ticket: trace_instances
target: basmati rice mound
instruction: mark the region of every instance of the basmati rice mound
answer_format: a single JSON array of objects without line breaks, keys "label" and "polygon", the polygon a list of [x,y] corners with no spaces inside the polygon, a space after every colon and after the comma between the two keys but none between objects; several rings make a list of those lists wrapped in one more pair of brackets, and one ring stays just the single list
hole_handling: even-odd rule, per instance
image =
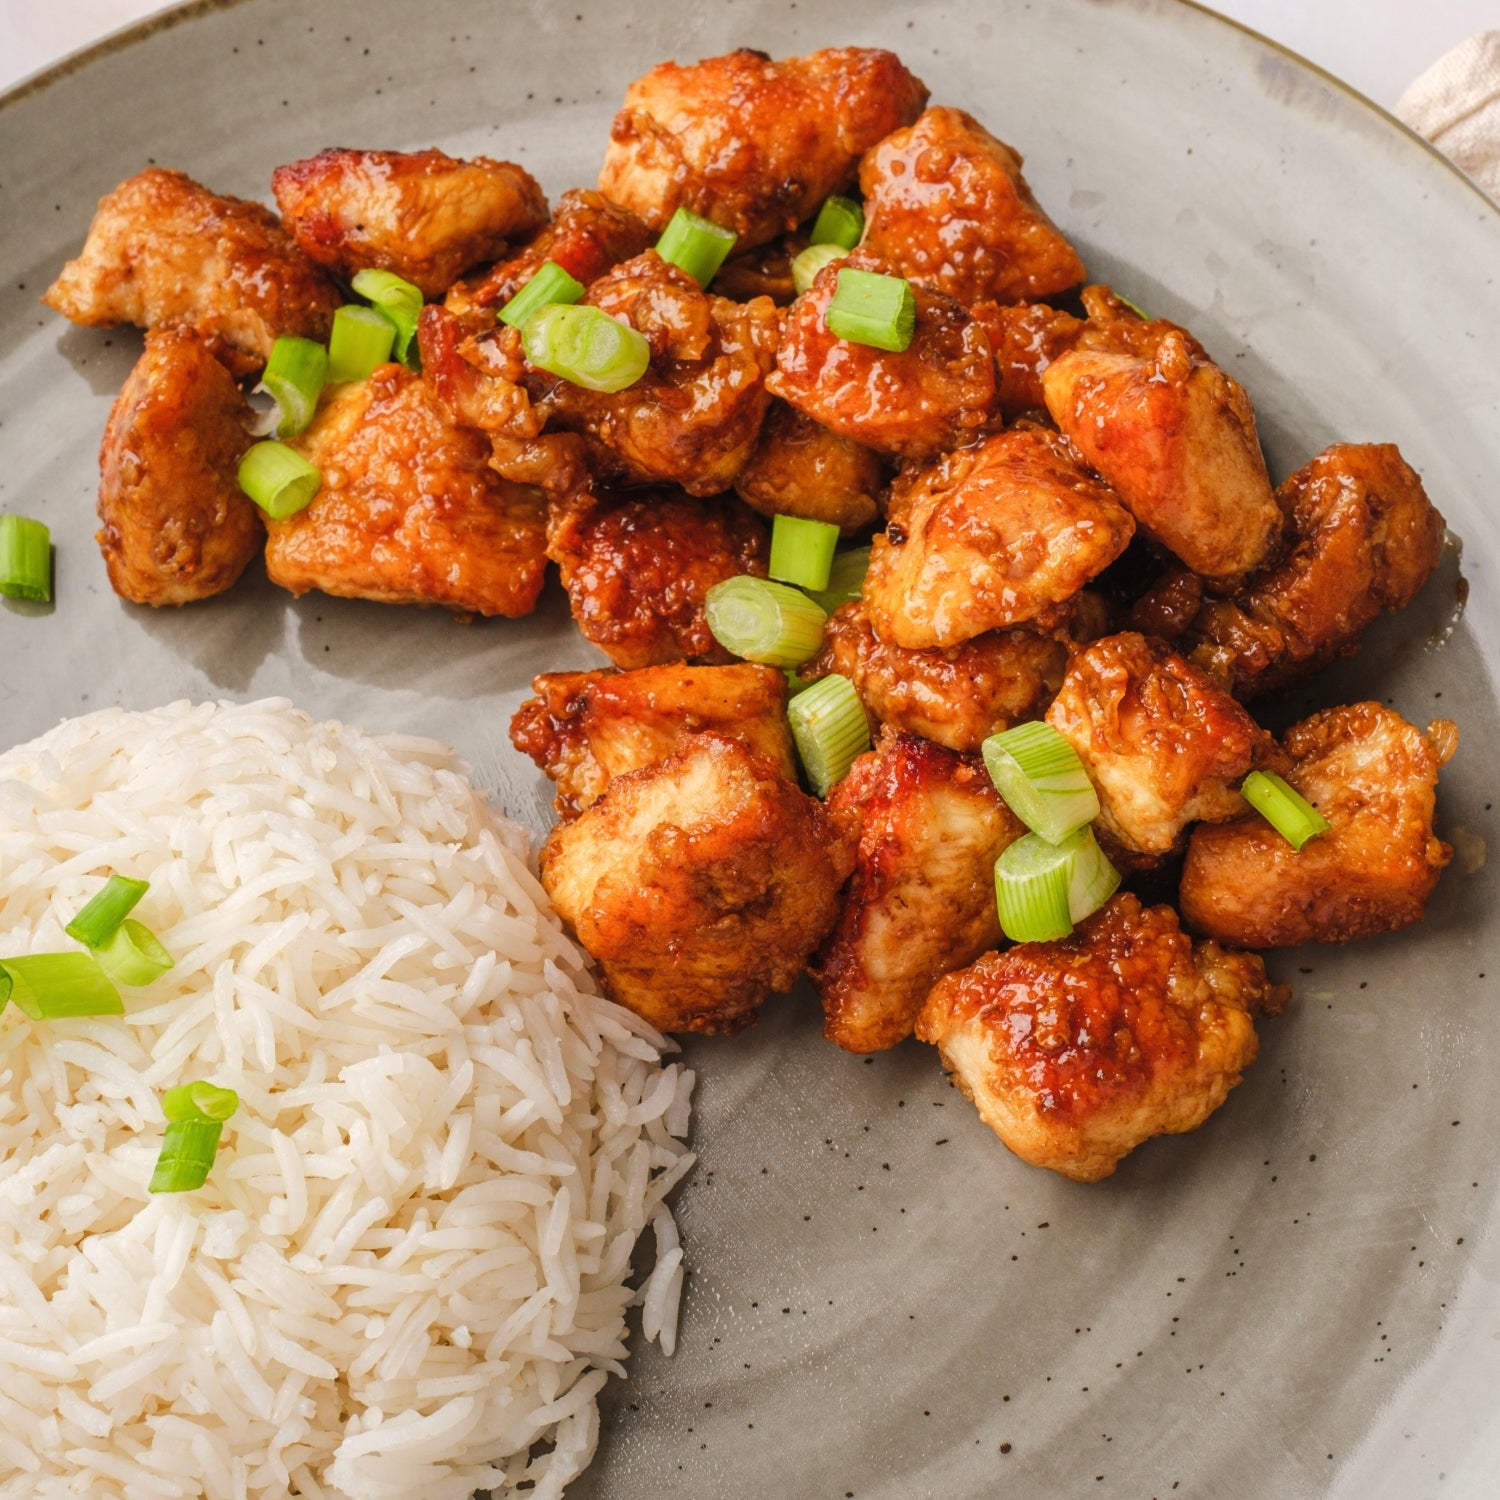
[{"label": "basmati rice mound", "polygon": [[[355,1500],[466,1500],[477,1488],[554,1498],[593,1454],[599,1389],[624,1360],[631,1252],[646,1225],[654,1227],[658,1260],[643,1293],[645,1334],[673,1344],[682,1255],[663,1197],[693,1161],[685,1147],[692,1073],[662,1061],[663,1038],[599,995],[524,863],[525,833],[494,815],[444,745],[310,721],[282,700],[93,713],[0,756],[0,956],[77,949],[62,929],[113,871],[152,882],[135,913],[175,955],[176,967],[148,987],[124,990],[126,1016],[31,1024],[12,1007],[0,1014],[0,1495],[7,1497],[350,1497]],[[237,1090],[241,1100],[204,1189],[152,1197],[145,1191],[162,1138],[162,1092],[197,1077]]]}]

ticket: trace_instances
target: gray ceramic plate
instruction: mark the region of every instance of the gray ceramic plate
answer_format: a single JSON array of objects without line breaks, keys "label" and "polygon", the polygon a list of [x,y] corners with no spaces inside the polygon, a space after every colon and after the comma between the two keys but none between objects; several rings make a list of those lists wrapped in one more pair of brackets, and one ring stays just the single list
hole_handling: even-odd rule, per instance
[{"label": "gray ceramic plate", "polygon": [[602,1500],[776,1494],[868,1500],[992,1496],[1491,1496],[1500,1457],[1492,1394],[1500,1385],[1496,1044],[1500,1039],[1493,877],[1477,867],[1490,829],[1500,631],[1495,485],[1500,481],[1500,232],[1494,208],[1414,138],[1336,84],[1257,39],[1176,0],[985,0],[914,7],[889,0],[726,0],[714,5],[248,0],[187,8],[22,89],[0,104],[0,504],[48,521],[58,546],[56,609],[0,608],[0,745],[103,704],[286,693],[312,712],[448,737],[516,815],[543,827],[547,793],[504,731],[533,671],[590,662],[555,590],[532,620],[458,626],[444,615],[278,593],[252,575],[227,599],[175,613],[128,608],[111,596],[91,539],[97,437],[139,338],[69,329],[36,296],[81,241],[95,198],[151,160],[179,167],[226,192],[263,197],[273,165],[331,144],[443,147],[521,159],[554,191],[593,179],[623,86],[652,63],[754,45],[781,54],[852,41],[896,48],[942,101],[969,108],[1026,153],[1030,180],[1100,278],[1194,329],[1254,396],[1277,477],[1334,439],[1397,439],[1460,536],[1473,598],[1457,618],[1458,561],[1452,553],[1413,610],[1377,629],[1359,660],[1315,685],[1320,702],[1378,695],[1418,720],[1451,713],[1465,739],[1442,788],[1442,825],[1461,850],[1421,928],[1340,951],[1281,953],[1272,964],[1298,991],[1244,1084],[1203,1131],[1144,1147],[1108,1182],[1085,1189],[1021,1165],[1000,1148],[917,1043],[864,1062],[824,1044],[810,996],[778,1002],[747,1038],[688,1047],[702,1078],[695,1136],[703,1161],[679,1200],[692,1263],[678,1356],[637,1355],[631,1386],[616,1389],[596,1470],[575,1492]]}]

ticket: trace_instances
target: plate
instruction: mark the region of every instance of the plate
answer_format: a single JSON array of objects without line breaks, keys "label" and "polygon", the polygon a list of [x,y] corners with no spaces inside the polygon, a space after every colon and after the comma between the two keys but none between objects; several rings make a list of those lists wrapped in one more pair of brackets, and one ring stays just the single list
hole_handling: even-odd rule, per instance
[{"label": "plate", "polygon": [[443,614],[280,593],[251,575],[228,598],[174,613],[123,606],[109,591],[93,542],[94,456],[108,406],[140,347],[135,333],[72,330],[35,299],[82,239],[96,197],[153,160],[229,193],[264,198],[273,166],[330,145],[443,148],[520,159],[554,192],[593,180],[624,85],[655,62],[756,45],[778,55],[849,42],[894,47],[942,101],[967,108],[1026,154],[1029,180],[1100,279],[1192,329],[1252,393],[1276,478],[1336,439],[1398,441],[1461,540],[1412,610],[1377,627],[1359,658],[1313,685],[1306,702],[1381,697],[1417,721],[1449,713],[1465,736],[1441,789],[1441,828],[1460,848],[1420,928],[1348,948],[1279,953],[1270,965],[1298,994],[1227,1106],[1196,1134],[1148,1144],[1102,1185],[1078,1187],[1010,1158],[917,1043],[864,1061],[824,1044],[810,993],[775,1001],[749,1036],[687,1045],[701,1079],[695,1130],[702,1161],[678,1200],[691,1266],[677,1357],[637,1351],[630,1385],[612,1387],[599,1459],[572,1495],[593,1500],[774,1493],[881,1500],[993,1496],[1267,1497],[1491,1494],[1500,1450],[1490,1394],[1500,1385],[1500,1255],[1496,1249],[1500,1012],[1488,771],[1496,738],[1500,538],[1492,496],[1500,474],[1500,233],[1495,208],[1414,137],[1330,79],[1250,34],[1175,0],[986,0],[915,7],[890,0],[472,6],[461,0],[245,0],[186,7],[93,51],[0,101],[0,504],[47,521],[58,547],[55,607],[0,606],[0,745],[101,705],[286,693],[310,712],[449,738],[512,814],[545,828],[548,788],[507,743],[506,724],[534,672],[592,663],[554,585],[531,620],[458,625]]}]

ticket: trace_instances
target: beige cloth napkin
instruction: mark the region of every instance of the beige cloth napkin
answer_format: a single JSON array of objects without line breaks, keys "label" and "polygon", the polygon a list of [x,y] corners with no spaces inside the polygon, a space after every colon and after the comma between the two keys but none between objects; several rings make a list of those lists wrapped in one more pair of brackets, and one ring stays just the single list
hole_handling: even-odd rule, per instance
[{"label": "beige cloth napkin", "polygon": [[1409,86],[1396,104],[1398,117],[1442,151],[1492,196],[1500,200],[1500,31],[1487,31],[1471,38],[1444,56]]}]

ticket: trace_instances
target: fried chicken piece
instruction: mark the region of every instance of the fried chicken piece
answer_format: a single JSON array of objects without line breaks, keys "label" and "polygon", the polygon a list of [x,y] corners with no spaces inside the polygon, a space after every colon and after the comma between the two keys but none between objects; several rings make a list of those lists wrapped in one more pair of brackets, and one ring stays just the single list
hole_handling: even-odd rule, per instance
[{"label": "fried chicken piece", "polygon": [[1253,1019],[1278,1013],[1291,996],[1288,987],[1269,983],[1259,956],[1223,950],[1214,942],[1191,942],[1169,906],[1143,908],[1135,895],[1120,894],[1062,941],[1018,944],[937,982],[916,1023],[916,1036],[937,1046],[954,1081],[1008,1148],[1024,1160],[1084,1183],[1110,1176],[1123,1156],[1152,1136],[1195,1130],[1220,1106],[1259,1050]]},{"label": "fried chicken piece", "polygon": [[512,745],[533,760],[557,786],[556,807],[565,818],[594,804],[614,778],[665,759],[689,736],[705,731],[740,739],[796,785],[797,770],[786,712],[786,678],[779,669],[743,663],[718,666],[663,665],[628,671],[543,673],[533,680],[534,697],[523,702],[509,724]]},{"label": "fried chicken piece", "polygon": [[921,285],[913,286],[917,325],[909,348],[899,354],[836,338],[826,327],[825,313],[836,289],[838,271],[844,267],[883,271],[884,265],[859,251],[826,267],[786,314],[774,370],[766,388],[828,429],[876,451],[921,460],[971,440],[996,409],[994,362],[984,330],[958,302]]},{"label": "fried chicken piece", "polygon": [[457,423],[496,436],[525,440],[536,438],[542,432],[543,418],[535,409],[525,383],[526,367],[517,330],[502,325],[474,336],[466,331],[461,321],[444,306],[431,303],[422,309],[416,329],[423,374]]},{"label": "fried chicken piece", "polygon": [[1245,806],[1234,784],[1248,772],[1268,737],[1214,680],[1162,642],[1128,631],[1098,640],[1074,655],[1045,719],[1074,746],[1099,795],[1101,830],[1128,852],[1156,856],[1171,851],[1186,824],[1196,820],[1216,822],[1237,816]]},{"label": "fried chicken piece", "polygon": [[674,483],[696,496],[716,495],[729,488],[755,446],[770,399],[764,382],[773,365],[778,334],[776,308],[767,298],[741,305],[703,292],[692,278],[651,250],[619,265],[591,286],[583,300],[637,329],[651,345],[651,366],[636,383],[618,392],[597,392],[539,373],[533,377],[538,407],[551,427],[582,432],[588,440],[591,464],[601,476],[629,481]]},{"label": "fried chicken piece", "polygon": [[253,414],[230,374],[204,343],[190,332],[164,329],[147,333],[145,349],[113,404],[101,444],[98,513],[103,526],[96,535],[113,589],[122,597],[140,605],[179,605],[222,592],[234,584],[265,537],[259,510],[237,485],[237,465],[251,442],[246,425]]},{"label": "fried chicken piece", "polygon": [[444,305],[471,333],[491,327],[499,310],[551,259],[586,287],[622,261],[635,257],[651,246],[656,237],[637,215],[595,191],[574,189],[563,194],[551,219],[524,247],[471,280],[456,282],[447,292]]},{"label": "fried chicken piece", "polygon": [[521,616],[534,609],[546,572],[544,503],[539,493],[502,480],[489,466],[489,445],[480,433],[455,425],[430,384],[398,364],[378,366],[367,381],[332,387],[310,428],[290,443],[323,473],[323,485],[307,508],[287,518],[268,521],[267,572],[272,581],[298,595],[315,588],[334,595],[390,602],[439,605],[466,614]]},{"label": "fried chicken piece", "polygon": [[712,287],[716,294],[738,301],[748,301],[758,296],[769,296],[778,307],[790,306],[797,295],[791,268],[792,259],[809,244],[806,235],[798,233],[780,236],[771,243],[732,253],[713,279]]},{"label": "fried chicken piece", "polygon": [[765,577],[769,547],[762,523],[736,500],[702,501],[661,493],[601,498],[588,491],[548,509],[548,555],[558,564],[580,632],[622,669],[690,659],[715,663],[733,660],[709,632],[703,608],[704,595],[713,584],[743,573]]},{"label": "fried chicken piece", "polygon": [[1063,679],[1068,653],[1065,639],[1026,628],[988,631],[954,647],[914,650],[883,643],[875,634],[862,601],[842,605],[829,619],[821,652],[799,674],[808,679],[836,673],[852,681],[869,716],[877,723],[924,738],[955,751],[977,751],[986,737],[1043,713]]},{"label": "fried chicken piece", "polygon": [[215,194],[181,172],[153,167],[125,181],[100,200],[81,253],[65,267],[41,300],[76,324],[107,327],[127,322],[143,328],[186,327],[197,333],[237,377],[260,370],[279,335],[300,335],[324,343],[330,331],[333,312],[344,299],[330,278],[304,256],[269,210],[251,201]]},{"label": "fried chicken piece", "polygon": [[995,902],[994,863],[1007,846],[1026,831],[1002,801],[978,757],[961,756],[914,736],[886,731],[875,750],[860,757],[829,797],[830,812],[850,811],[863,817],[856,862],[836,928],[812,965],[810,975],[823,1001],[826,1037],[850,1052],[867,1053],[894,1047],[909,1036],[928,991],[943,974],[967,964],[1002,939]]},{"label": "fried chicken piece", "polygon": [[1368,702],[1320,711],[1290,729],[1281,744],[1291,763],[1281,773],[1327,820],[1331,828],[1296,850],[1256,813],[1230,823],[1195,829],[1189,843],[1179,902],[1184,919],[1195,931],[1252,948],[1345,941],[1403,927],[1419,919],[1452,851],[1433,832],[1437,773],[1457,748],[1457,725],[1435,720],[1423,733],[1387,707]]},{"label": "fried chicken piece", "polygon": [[1109,489],[1078,466],[1066,442],[1043,429],[1022,426],[946,454],[929,466],[907,466],[892,486],[886,532],[874,539],[863,597],[872,627],[882,641],[909,648],[952,647],[987,631],[1037,620],[1049,625],[1060,607],[1125,549],[1134,531],[1134,522]]},{"label": "fried chicken piece", "polygon": [[822,426],[795,408],[777,400],[771,406],[754,450],[735,480],[735,490],[748,505],[767,517],[783,514],[837,525],[844,537],[855,535],[877,519],[879,512],[876,496],[883,486],[882,462],[874,452]]},{"label": "fried chicken piece", "polygon": [[856,831],[847,816],[829,811],[786,779],[778,766],[733,737],[705,732],[689,736],[664,760],[614,779],[600,798],[576,818],[554,828],[541,853],[541,880],[550,898],[585,950],[599,963],[607,994],[663,1030],[733,1034],[752,1023],[769,992],[789,989],[837,916],[839,891],[853,866]]},{"label": "fried chicken piece", "polygon": [[1046,405],[1041,376],[1051,362],[1061,354],[1074,347],[1087,323],[1071,314],[1043,303],[1002,304],[984,299],[971,305],[971,313],[984,329],[992,347],[997,371],[1000,414],[1008,424],[1031,413],[1044,412]]},{"label": "fried chicken piece", "polygon": [[664,62],[631,84],[613,125],[598,188],[660,231],[679,207],[685,207],[738,234],[740,250],[768,242],[814,213],[825,197],[851,183],[860,156],[892,131],[917,119],[928,92],[892,52],[866,48],[835,48],[774,62],[765,53],[742,49],[685,67]]},{"label": "fried chicken piece", "polygon": [[1004,303],[1041,298],[1077,285],[1084,277],[1083,261],[1036,201],[1022,173],[1022,157],[959,108],[931,107],[910,127],[890,134],[864,156],[859,169],[865,216],[864,247],[889,263],[898,275],[925,283],[968,305],[985,298]]}]

